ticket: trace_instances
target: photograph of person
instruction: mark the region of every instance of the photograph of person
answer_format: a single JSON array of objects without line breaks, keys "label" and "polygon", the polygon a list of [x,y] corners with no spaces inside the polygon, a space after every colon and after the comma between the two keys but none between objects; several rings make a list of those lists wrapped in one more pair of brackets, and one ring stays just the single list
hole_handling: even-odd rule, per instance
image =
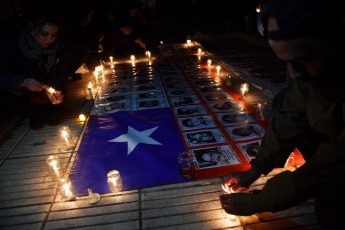
[{"label": "photograph of person", "polygon": [[152,84],[150,85],[143,85],[135,87],[137,88],[137,91],[145,91],[150,90],[154,90],[157,88]]},{"label": "photograph of person", "polygon": [[187,97],[183,97],[171,98],[172,104],[175,105],[183,105],[196,103],[193,99],[193,98],[189,96]]},{"label": "photograph of person", "polygon": [[124,95],[120,95],[122,96],[111,96],[106,98],[106,101],[111,102],[123,100],[126,98]]},{"label": "photograph of person", "polygon": [[140,79],[136,82],[139,84],[144,84],[153,83],[154,81],[154,79],[152,78],[148,78],[146,79]]},{"label": "photograph of person", "polygon": [[216,82],[214,80],[210,79],[204,79],[202,80],[198,80],[193,82],[194,85],[197,86],[201,87],[204,86],[208,86],[216,84]]},{"label": "photograph of person", "polygon": [[188,75],[189,78],[193,80],[206,79],[211,79],[208,75],[204,74],[192,74]]},{"label": "photograph of person", "polygon": [[212,110],[217,111],[238,111],[242,109],[242,108],[237,102],[233,101],[225,101],[227,102],[222,102],[214,104],[210,104]]},{"label": "photograph of person", "polygon": [[159,94],[153,92],[151,93],[142,93],[138,95],[140,99],[151,98],[157,98],[157,97]]},{"label": "photograph of person", "polygon": [[149,107],[155,107],[159,106],[159,102],[158,100],[154,100],[152,101],[143,101],[138,103],[139,107],[139,108],[143,108],[144,106],[144,108]]},{"label": "photograph of person", "polygon": [[199,169],[206,168],[219,167],[223,166],[230,165],[230,162],[225,155],[221,152],[221,148],[215,147],[216,148],[211,148],[196,150],[193,151],[194,159],[195,159]]},{"label": "photograph of person", "polygon": [[186,89],[182,89],[170,90],[168,91],[168,95],[173,96],[179,96],[193,93],[193,91],[189,88],[184,88]]},{"label": "photograph of person", "polygon": [[109,90],[108,94],[109,92],[109,94],[116,93],[120,93],[127,92],[130,90],[128,88],[122,87],[119,87]]},{"label": "photograph of person", "polygon": [[115,103],[108,105],[103,107],[103,108],[102,112],[105,113],[110,113],[114,112],[118,110],[125,109],[125,103]]},{"label": "photograph of person", "polygon": [[189,87],[189,84],[186,82],[181,82],[177,83],[172,83],[166,84],[166,86],[168,89],[171,88],[178,88]]},{"label": "photograph of person", "polygon": [[222,86],[204,86],[206,87],[202,87],[201,86],[200,91],[205,93],[210,92],[215,92],[223,90]]},{"label": "photograph of person", "polygon": [[225,93],[217,92],[219,93],[209,94],[204,96],[205,99],[210,102],[223,100],[230,99],[231,99],[231,96]]},{"label": "photograph of person", "polygon": [[179,118],[178,120],[181,130],[188,130],[206,128],[211,127],[215,127],[215,123],[213,122],[212,118],[208,116],[210,118],[202,117],[197,117]]},{"label": "photograph of person", "polygon": [[216,143],[217,141],[215,137],[213,135],[211,131],[199,131],[201,132],[187,133],[186,136],[187,138],[189,143],[195,144]]},{"label": "photograph of person", "polygon": [[249,162],[257,157],[256,156],[256,155],[259,149],[259,148],[261,141],[254,141],[256,142],[244,143],[237,144],[237,145],[240,149],[244,156],[246,157]]},{"label": "photograph of person", "polygon": [[247,125],[232,127],[230,127],[226,128],[226,129],[233,140],[237,141],[240,140],[244,140],[262,137],[264,135],[265,131],[259,124],[247,124]]},{"label": "photograph of person", "polygon": [[218,116],[218,120],[224,125],[229,125],[246,123],[251,122],[255,122],[255,121],[250,114],[246,113],[225,113],[227,114],[218,113],[217,116]]}]

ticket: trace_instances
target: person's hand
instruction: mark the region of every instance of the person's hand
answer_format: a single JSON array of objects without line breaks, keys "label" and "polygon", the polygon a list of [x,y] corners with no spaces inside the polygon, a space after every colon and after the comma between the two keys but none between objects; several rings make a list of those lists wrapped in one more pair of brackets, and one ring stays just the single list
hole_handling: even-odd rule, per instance
[{"label": "person's hand", "polygon": [[254,204],[253,199],[257,196],[249,193],[234,193],[232,194],[226,194],[220,195],[220,200],[222,207],[225,211],[226,213],[234,215],[244,216],[248,216],[254,214],[262,211],[254,207],[253,202]]},{"label": "person's hand", "polygon": [[261,176],[261,172],[257,168],[252,166],[249,170],[241,172],[233,172],[228,175],[228,177],[223,185],[228,192],[232,193],[236,192],[240,190],[246,189],[256,180]]},{"label": "person's hand", "polygon": [[62,103],[65,95],[60,91],[55,91],[54,95],[59,103]]},{"label": "person's hand", "polygon": [[48,87],[44,84],[43,84],[36,80],[32,78],[25,78],[21,84],[21,85],[19,86],[24,87],[31,91],[41,91],[45,88]]}]

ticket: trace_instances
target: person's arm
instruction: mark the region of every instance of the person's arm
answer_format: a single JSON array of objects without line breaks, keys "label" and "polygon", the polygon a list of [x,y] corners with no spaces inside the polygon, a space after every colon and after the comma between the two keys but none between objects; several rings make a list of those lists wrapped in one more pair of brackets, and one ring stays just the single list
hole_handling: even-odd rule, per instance
[{"label": "person's arm", "polygon": [[293,87],[288,90],[282,100],[278,102],[268,129],[267,130],[262,140],[256,159],[251,161],[251,165],[260,170],[264,174],[268,174],[274,167],[283,167],[287,159],[293,150],[295,149],[298,142],[305,132],[309,130],[309,126],[306,114],[306,109],[307,99],[309,92],[309,88],[307,84],[299,82],[296,82]]}]

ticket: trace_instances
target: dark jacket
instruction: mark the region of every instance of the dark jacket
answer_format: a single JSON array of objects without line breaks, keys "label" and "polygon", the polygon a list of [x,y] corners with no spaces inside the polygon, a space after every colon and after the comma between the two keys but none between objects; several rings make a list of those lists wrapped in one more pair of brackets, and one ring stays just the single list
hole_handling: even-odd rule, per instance
[{"label": "dark jacket", "polygon": [[269,180],[261,193],[256,198],[254,202],[259,207],[266,207],[268,211],[275,211],[284,209],[297,204],[315,195],[319,188],[331,183],[340,184],[345,183],[345,92],[340,93],[338,97],[331,99],[310,84],[300,81],[296,81],[292,87],[287,92],[284,98],[277,104],[271,124],[263,139],[258,153],[256,159],[252,160],[251,164],[260,169],[265,175],[276,167],[283,167],[287,158],[300,140],[307,136],[318,140],[320,144],[315,147],[316,151],[306,159],[306,163],[293,172],[287,171],[280,174]]},{"label": "dark jacket", "polygon": [[64,44],[61,43],[56,55],[55,63],[49,72],[43,69],[39,68],[38,61],[32,58],[24,56],[20,51],[18,47],[18,31],[10,31],[10,32],[3,34],[0,39],[0,89],[12,90],[12,92],[23,93],[28,90],[19,87],[22,80],[26,78],[33,78],[44,84],[51,86],[57,90],[64,92],[68,77],[68,61],[67,50]]}]

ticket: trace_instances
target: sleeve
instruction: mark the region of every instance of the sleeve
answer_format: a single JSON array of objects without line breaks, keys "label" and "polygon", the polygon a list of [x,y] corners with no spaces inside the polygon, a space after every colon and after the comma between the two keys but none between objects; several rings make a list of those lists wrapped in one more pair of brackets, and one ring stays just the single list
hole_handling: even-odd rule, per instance
[{"label": "sleeve", "polygon": [[262,191],[254,197],[253,204],[256,210],[267,211],[277,211],[285,209],[298,204],[306,200],[317,192],[318,189],[328,185],[337,184],[345,184],[345,152],[344,154],[345,145],[326,143],[322,143],[319,147],[317,153],[302,166],[294,172],[286,171],[269,180]]},{"label": "sleeve", "polygon": [[[316,153],[304,164],[294,172],[286,171],[269,180],[262,191],[254,198],[254,206],[263,211],[278,211],[295,205],[315,195],[319,188],[324,188],[333,184],[345,184],[345,98],[343,97],[332,102],[328,102],[319,98],[319,100],[308,101],[308,112],[310,120],[314,120],[312,127],[313,131],[322,137],[322,142],[317,148]],[[320,97],[320,94],[311,90],[311,98]]]},{"label": "sleeve", "polygon": [[12,72],[8,71],[8,67],[13,65],[13,63],[11,63],[13,54],[16,46],[15,42],[16,40],[13,34],[6,34],[1,37],[0,42],[0,51],[1,49],[0,56],[0,88],[5,89],[18,89],[22,80],[25,77],[21,74],[15,73],[10,73]]},{"label": "sleeve", "polygon": [[269,173],[274,167],[283,167],[288,157],[296,147],[296,144],[302,135],[309,129],[306,114],[306,105],[308,94],[308,86],[304,83],[296,81],[292,87],[288,90],[282,100],[277,105],[273,113],[272,120],[262,140],[256,159],[251,161],[252,166],[256,167],[265,174]]}]

